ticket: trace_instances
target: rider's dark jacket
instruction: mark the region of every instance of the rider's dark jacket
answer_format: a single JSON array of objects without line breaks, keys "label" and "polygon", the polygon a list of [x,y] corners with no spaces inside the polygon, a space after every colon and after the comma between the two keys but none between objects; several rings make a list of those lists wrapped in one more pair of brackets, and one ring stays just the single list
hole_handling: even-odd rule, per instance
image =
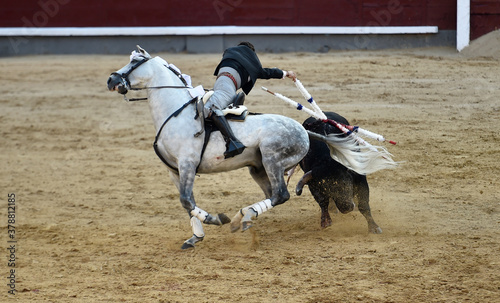
[{"label": "rider's dark jacket", "polygon": [[248,95],[255,83],[257,79],[266,79],[277,78],[275,79],[283,78],[283,70],[276,68],[263,68],[259,59],[254,51],[250,48],[244,45],[229,48],[224,51],[222,60],[216,68],[214,73],[217,77],[220,68],[225,67],[230,67],[238,71],[241,79],[241,89]]}]

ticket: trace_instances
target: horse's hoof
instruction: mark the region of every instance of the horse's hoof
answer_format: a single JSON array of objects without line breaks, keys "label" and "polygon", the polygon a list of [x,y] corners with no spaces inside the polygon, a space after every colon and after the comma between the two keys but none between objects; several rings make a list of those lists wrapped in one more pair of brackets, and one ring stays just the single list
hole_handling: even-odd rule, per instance
[{"label": "horse's hoof", "polygon": [[193,243],[184,242],[182,246],[181,247],[182,250],[193,249],[195,248],[193,247],[195,247]]},{"label": "horse's hoof", "polygon": [[226,215],[222,213],[217,215],[219,216],[218,217],[222,225],[226,224],[231,222],[231,219]]},{"label": "horse's hoof", "polygon": [[241,223],[242,227],[242,232],[246,231],[247,230],[253,226],[253,222],[251,221],[245,221]]},{"label": "horse's hoof", "polygon": [[231,224],[231,228],[230,229],[232,233],[234,233],[240,229],[240,224],[238,223],[234,224]]},{"label": "horse's hoof", "polygon": [[204,237],[199,237],[195,235],[193,235],[190,239],[186,240],[181,247],[182,250],[185,250],[190,249],[195,247],[195,243],[202,241],[203,241]]},{"label": "horse's hoof", "polygon": [[296,195],[299,196],[302,194],[302,188],[298,188],[297,186],[296,191]]},{"label": "horse's hoof", "polygon": [[239,230],[240,228],[241,219],[243,218],[243,213],[242,215],[243,209],[242,209],[238,211],[232,219],[231,222],[231,229],[230,229],[232,233],[233,233]]}]

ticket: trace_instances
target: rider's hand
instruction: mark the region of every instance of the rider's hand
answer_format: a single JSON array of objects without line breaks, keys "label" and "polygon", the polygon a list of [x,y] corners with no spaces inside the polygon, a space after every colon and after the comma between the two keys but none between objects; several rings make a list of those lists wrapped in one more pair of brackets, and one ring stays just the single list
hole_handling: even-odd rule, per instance
[{"label": "rider's hand", "polygon": [[292,81],[296,81],[297,76],[295,72],[293,71],[287,71],[287,76],[285,76],[294,80]]}]

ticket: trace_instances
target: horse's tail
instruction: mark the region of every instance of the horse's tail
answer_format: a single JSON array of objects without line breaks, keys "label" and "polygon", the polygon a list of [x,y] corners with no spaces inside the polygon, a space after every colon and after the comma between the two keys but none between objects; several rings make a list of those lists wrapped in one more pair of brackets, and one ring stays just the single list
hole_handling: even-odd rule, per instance
[{"label": "horse's tail", "polygon": [[330,150],[331,157],[343,165],[359,174],[366,175],[384,169],[394,168],[399,164],[392,159],[392,155],[383,147],[370,145],[359,144],[353,136],[345,136],[342,134],[333,134],[323,135],[307,130],[310,140],[317,140],[326,143]]}]

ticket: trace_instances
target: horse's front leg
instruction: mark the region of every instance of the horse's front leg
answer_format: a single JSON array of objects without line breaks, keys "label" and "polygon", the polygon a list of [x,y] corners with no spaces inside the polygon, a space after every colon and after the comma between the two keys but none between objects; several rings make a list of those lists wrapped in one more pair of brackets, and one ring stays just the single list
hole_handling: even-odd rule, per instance
[{"label": "horse's front leg", "polygon": [[193,247],[196,242],[202,241],[205,236],[201,222],[207,224],[222,225],[230,222],[230,219],[224,214],[212,215],[197,206],[194,199],[193,190],[195,175],[195,165],[187,165],[179,166],[179,174],[171,173],[171,177],[178,189],[180,194],[180,201],[182,205],[186,210],[190,217],[190,221],[193,233],[193,236],[189,239],[185,241],[181,248],[185,249]]}]

